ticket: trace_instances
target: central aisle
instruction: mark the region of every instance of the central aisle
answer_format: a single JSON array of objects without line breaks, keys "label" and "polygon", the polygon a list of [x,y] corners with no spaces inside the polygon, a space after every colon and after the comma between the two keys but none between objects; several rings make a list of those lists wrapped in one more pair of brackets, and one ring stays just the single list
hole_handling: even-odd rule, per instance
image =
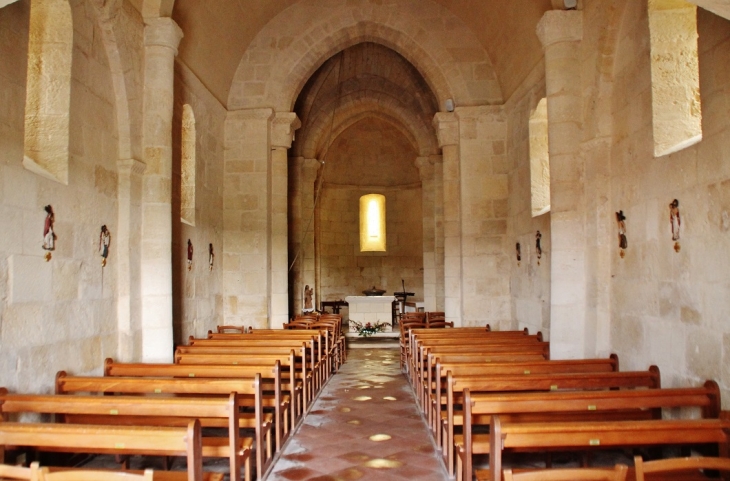
[{"label": "central aisle", "polygon": [[444,481],[447,476],[426,425],[417,408],[411,388],[399,367],[399,351],[395,349],[353,349],[348,352],[347,361],[325,387],[298,431],[287,444],[280,458],[273,467],[267,479],[271,481],[300,480],[321,481],[350,480],[401,481]]}]

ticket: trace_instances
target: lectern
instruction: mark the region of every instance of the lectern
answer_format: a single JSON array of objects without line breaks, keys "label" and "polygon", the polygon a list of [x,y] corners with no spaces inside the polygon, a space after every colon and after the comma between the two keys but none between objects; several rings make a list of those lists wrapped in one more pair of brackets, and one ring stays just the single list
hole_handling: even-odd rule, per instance
[{"label": "lectern", "polygon": [[400,304],[400,311],[399,315],[396,320],[399,320],[401,316],[405,313],[406,301],[408,296],[413,296],[416,294],[412,292],[407,292],[405,289],[404,282],[402,279],[402,292],[393,292],[396,299]]}]

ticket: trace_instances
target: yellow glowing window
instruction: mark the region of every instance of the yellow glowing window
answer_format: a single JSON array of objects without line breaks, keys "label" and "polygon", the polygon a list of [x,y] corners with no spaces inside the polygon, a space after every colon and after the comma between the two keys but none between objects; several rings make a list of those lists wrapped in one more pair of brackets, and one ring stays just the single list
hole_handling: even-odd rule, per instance
[{"label": "yellow glowing window", "polygon": [[378,194],[370,194],[360,197],[360,252],[377,251],[386,251],[386,229],[385,196]]}]

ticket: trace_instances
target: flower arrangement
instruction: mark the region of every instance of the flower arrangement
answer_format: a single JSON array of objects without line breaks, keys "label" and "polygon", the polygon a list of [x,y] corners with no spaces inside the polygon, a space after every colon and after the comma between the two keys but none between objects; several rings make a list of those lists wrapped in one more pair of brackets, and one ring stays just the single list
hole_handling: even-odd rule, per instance
[{"label": "flower arrangement", "polygon": [[384,331],[386,327],[390,326],[392,324],[378,321],[374,323],[368,322],[364,324],[357,321],[350,320],[349,322],[358,333],[358,335],[364,337],[368,337],[374,334]]}]

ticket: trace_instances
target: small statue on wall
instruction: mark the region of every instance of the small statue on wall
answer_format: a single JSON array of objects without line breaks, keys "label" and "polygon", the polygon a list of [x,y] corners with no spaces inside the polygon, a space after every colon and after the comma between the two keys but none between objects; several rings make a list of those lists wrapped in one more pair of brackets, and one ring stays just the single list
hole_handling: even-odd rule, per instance
[{"label": "small statue on wall", "polygon": [[618,233],[620,252],[620,257],[624,258],[625,254],[625,250],[627,247],[626,226],[625,223],[626,218],[622,210],[618,211],[620,212],[616,212],[616,216],[618,227]]},{"label": "small statue on wall", "polygon": [[538,267],[540,264],[540,260],[542,256],[541,239],[542,235],[540,231],[538,230],[535,237],[536,239],[536,245],[537,261]]},{"label": "small statue on wall", "polygon": [[187,244],[187,271],[191,271],[192,267],[193,255],[194,250],[193,245],[190,239],[188,239]]},{"label": "small statue on wall", "polygon": [[212,243],[209,243],[209,270],[211,271],[213,270],[214,260],[215,255]]},{"label": "small statue on wall", "polygon": [[43,207],[47,215],[44,222],[43,241],[42,248],[47,251],[44,257],[46,261],[50,261],[52,257],[51,251],[55,250],[55,241],[57,237],[55,234],[54,229],[55,215],[51,205],[50,204]]},{"label": "small statue on wall", "polygon": [[520,265],[521,257],[521,246],[519,242],[517,243],[516,244],[516,255],[518,266]]},{"label": "small statue on wall", "polygon": [[302,311],[306,313],[307,312],[314,312],[313,299],[314,290],[308,285],[305,285],[304,290],[304,300],[303,307]]},{"label": "small statue on wall", "polygon": [[680,235],[681,224],[681,220],[679,208],[679,202],[676,198],[669,204],[670,216],[670,220],[672,235],[672,240],[675,241],[674,248],[676,252],[680,251],[681,247],[679,243]]},{"label": "small statue on wall", "polygon": [[102,225],[99,237],[99,252],[102,258],[102,262],[101,263],[102,267],[106,267],[107,259],[109,253],[110,239],[110,233],[106,225]]}]

